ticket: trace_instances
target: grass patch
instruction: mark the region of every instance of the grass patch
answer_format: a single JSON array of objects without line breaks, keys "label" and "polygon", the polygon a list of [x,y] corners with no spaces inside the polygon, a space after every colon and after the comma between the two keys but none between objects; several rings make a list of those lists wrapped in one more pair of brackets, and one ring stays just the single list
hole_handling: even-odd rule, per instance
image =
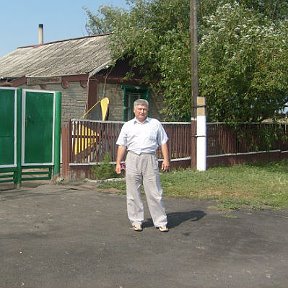
[{"label": "grass patch", "polygon": [[[268,207],[271,208],[288,208],[288,160],[279,162],[264,164],[242,165],[236,165],[232,167],[223,167],[211,168],[206,171],[200,172],[189,169],[173,171],[161,174],[161,180],[165,196],[187,198],[203,200],[217,200],[220,207],[232,209],[238,209],[242,207],[246,207],[260,209]],[[104,188],[117,188],[125,193],[125,183],[106,183]]]}]

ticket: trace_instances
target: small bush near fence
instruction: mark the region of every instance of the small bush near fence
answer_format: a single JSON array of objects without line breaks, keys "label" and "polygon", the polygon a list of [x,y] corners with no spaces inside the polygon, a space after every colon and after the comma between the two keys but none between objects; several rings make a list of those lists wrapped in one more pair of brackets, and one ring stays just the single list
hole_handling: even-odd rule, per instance
[{"label": "small bush near fence", "polygon": [[93,178],[97,180],[101,180],[113,178],[117,178],[123,176],[120,174],[119,176],[115,171],[115,164],[111,164],[111,157],[109,153],[105,153],[104,157],[103,162],[100,163],[96,165],[92,166],[91,171],[92,172],[91,174]]}]

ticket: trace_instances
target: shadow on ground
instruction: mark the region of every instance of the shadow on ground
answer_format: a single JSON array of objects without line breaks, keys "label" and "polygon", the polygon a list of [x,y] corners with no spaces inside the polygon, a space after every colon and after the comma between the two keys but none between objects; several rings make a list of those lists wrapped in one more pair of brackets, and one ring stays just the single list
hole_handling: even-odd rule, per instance
[{"label": "shadow on ground", "polygon": [[[177,212],[167,213],[168,223],[169,228],[174,228],[178,226],[184,222],[191,221],[197,221],[204,217],[205,217],[206,213],[200,210],[191,210],[193,211],[189,211]],[[147,219],[143,224],[144,229],[145,228],[152,227],[154,226],[151,218]]]}]

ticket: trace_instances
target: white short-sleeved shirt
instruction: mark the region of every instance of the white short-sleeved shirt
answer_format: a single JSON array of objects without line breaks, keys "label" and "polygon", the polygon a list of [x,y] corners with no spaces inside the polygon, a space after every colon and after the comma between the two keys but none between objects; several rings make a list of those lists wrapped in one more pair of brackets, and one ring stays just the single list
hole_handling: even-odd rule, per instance
[{"label": "white short-sleeved shirt", "polygon": [[155,153],[159,145],[165,144],[168,140],[167,135],[161,123],[156,119],[147,117],[143,123],[140,122],[135,118],[125,123],[122,128],[116,143],[117,145],[126,146],[127,150],[133,152],[137,154],[146,153]]}]

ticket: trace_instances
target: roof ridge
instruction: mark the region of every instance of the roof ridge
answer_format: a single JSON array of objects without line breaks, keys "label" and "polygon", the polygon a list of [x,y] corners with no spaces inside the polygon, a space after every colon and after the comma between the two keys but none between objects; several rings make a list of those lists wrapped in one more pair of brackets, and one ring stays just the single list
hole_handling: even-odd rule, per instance
[{"label": "roof ridge", "polygon": [[39,47],[52,44],[64,42],[74,40],[78,40],[88,38],[101,37],[110,35],[113,33],[102,33],[104,34],[90,35],[80,37],[70,38],[59,40],[52,41],[43,43],[44,44],[34,44],[28,45],[17,47],[17,49],[26,48],[35,47]]}]

